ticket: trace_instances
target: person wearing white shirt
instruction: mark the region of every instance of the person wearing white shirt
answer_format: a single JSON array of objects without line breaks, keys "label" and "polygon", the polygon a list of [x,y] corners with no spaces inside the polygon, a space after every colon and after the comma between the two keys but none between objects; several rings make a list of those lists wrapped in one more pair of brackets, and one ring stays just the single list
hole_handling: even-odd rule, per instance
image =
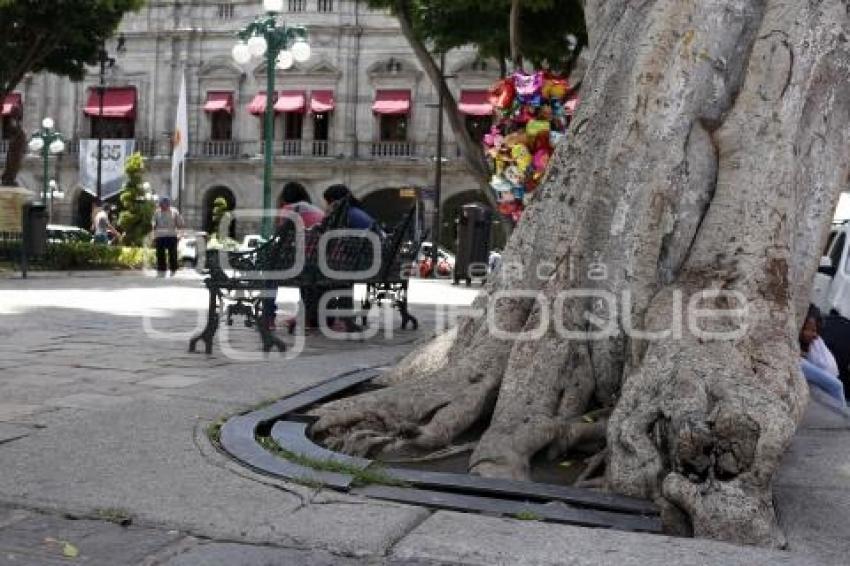
[{"label": "person wearing white shirt", "polygon": [[[177,209],[171,207],[170,199],[162,196],[159,200],[159,208],[155,211],[152,222],[157,262],[158,277],[164,277],[167,266],[172,276],[176,273],[178,265],[177,251],[178,231],[184,229],[184,223],[182,217]],[[169,257],[166,265],[166,255]]]},{"label": "person wearing white shirt", "polygon": [[820,336],[822,328],[822,321],[819,310],[812,308],[809,312],[800,334],[801,353],[803,357],[801,361],[801,368],[804,375],[809,384],[826,392],[842,409],[847,407],[843,384],[839,378],[839,370],[835,358]]}]

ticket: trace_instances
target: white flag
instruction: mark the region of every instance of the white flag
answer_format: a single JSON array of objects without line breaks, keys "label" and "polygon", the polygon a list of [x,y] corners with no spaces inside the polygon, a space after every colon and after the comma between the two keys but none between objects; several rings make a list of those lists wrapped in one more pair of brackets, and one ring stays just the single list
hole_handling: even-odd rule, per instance
[{"label": "white flag", "polygon": [[182,187],[182,177],[183,169],[181,166],[184,162],[189,149],[188,140],[188,124],[186,84],[185,73],[182,77],[175,127],[173,137],[172,173],[171,178],[171,195],[172,200],[180,197],[177,193],[179,187]]}]

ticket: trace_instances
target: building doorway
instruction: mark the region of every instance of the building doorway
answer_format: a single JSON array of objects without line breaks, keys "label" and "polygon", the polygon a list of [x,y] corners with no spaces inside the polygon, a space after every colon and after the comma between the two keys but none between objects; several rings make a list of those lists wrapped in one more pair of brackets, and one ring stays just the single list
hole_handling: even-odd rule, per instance
[{"label": "building doorway", "polygon": [[364,208],[384,229],[390,229],[402,221],[405,216],[416,203],[418,193],[415,189],[405,188],[388,188],[375,191],[369,194],[361,200]]},{"label": "building doorway", "polygon": [[85,190],[81,189],[78,194],[76,200],[76,205],[74,215],[74,225],[83,229],[91,231],[93,222],[92,213],[96,199],[95,196]]}]

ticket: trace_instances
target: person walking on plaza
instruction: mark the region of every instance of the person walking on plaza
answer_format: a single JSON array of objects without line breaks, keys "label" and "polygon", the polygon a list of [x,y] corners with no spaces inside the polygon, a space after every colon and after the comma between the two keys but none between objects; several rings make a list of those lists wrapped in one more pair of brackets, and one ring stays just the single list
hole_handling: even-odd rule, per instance
[{"label": "person walking on plaza", "polygon": [[[185,227],[182,217],[177,209],[172,207],[169,197],[160,197],[159,206],[154,214],[152,224],[156,253],[158,277],[164,277],[167,267],[173,277],[177,271],[178,263],[177,252],[178,232]],[[166,265],[166,253],[169,257]]]},{"label": "person walking on plaza", "polygon": [[97,199],[94,206],[92,224],[92,230],[94,234],[94,239],[95,243],[106,245],[110,242],[110,234],[116,235],[119,231],[111,224],[107,210],[100,199]]}]

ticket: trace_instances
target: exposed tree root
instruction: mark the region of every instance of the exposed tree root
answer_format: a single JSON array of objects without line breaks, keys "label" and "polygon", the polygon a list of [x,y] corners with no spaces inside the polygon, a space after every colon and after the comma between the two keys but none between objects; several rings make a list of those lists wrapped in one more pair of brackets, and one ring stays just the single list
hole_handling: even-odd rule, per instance
[{"label": "exposed tree root", "polygon": [[460,454],[473,451],[478,442],[470,442],[457,446],[453,446],[418,457],[404,458],[383,458],[382,462],[390,464],[404,464],[432,462],[447,459]]},{"label": "exposed tree root", "polygon": [[601,450],[589,458],[585,462],[585,468],[576,480],[574,485],[579,486],[597,474],[601,470],[604,465],[609,453],[606,447],[606,449]]}]

